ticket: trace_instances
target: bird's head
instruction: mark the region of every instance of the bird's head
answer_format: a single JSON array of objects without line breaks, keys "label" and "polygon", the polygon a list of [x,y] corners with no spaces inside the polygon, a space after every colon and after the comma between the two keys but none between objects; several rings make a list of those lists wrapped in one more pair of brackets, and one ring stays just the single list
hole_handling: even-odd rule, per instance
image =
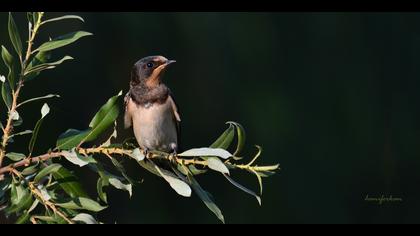
[{"label": "bird's head", "polygon": [[177,61],[173,60],[169,60],[162,56],[148,56],[137,61],[133,67],[131,75],[131,82],[134,86],[140,84],[145,85],[150,88],[156,87],[161,83],[161,79],[168,66]]}]

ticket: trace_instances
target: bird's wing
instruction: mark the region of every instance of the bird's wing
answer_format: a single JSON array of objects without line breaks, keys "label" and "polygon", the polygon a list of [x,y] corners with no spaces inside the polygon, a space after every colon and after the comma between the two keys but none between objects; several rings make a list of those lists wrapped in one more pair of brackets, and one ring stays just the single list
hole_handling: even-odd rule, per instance
[{"label": "bird's wing", "polygon": [[172,93],[172,92],[169,91],[169,98],[168,98],[171,104],[173,112],[175,123],[176,123],[177,131],[178,146],[179,148],[180,136],[180,124],[181,120],[177,103],[176,102]]},{"label": "bird's wing", "polygon": [[124,100],[125,107],[124,122],[124,126],[126,129],[130,127],[131,127],[132,123],[132,119],[131,112],[129,110],[129,103],[132,102],[130,97],[129,92],[125,95]]}]

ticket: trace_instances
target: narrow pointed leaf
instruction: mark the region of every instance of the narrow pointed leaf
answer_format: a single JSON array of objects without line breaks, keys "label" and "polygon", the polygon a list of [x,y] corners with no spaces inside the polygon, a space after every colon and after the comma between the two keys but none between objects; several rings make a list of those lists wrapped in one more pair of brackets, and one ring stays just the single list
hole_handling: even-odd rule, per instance
[{"label": "narrow pointed leaf", "polygon": [[225,178],[227,178],[229,181],[231,183],[238,188],[243,191],[255,197],[257,200],[259,204],[260,206],[261,204],[261,197],[256,194],[256,193],[251,190],[250,190],[238,183],[228,176],[229,175],[224,174]]},{"label": "narrow pointed leaf", "polygon": [[50,110],[47,104],[45,102],[43,106],[41,109],[41,118],[36,124],[31,138],[29,144],[29,153],[32,153],[38,136],[39,130],[45,117],[49,112]]},{"label": "narrow pointed leaf", "polygon": [[209,146],[212,148],[218,148],[227,149],[230,145],[233,140],[235,132],[234,126],[231,124],[229,124],[229,126],[219,138],[211,145]]},{"label": "narrow pointed leaf", "polygon": [[91,33],[82,31],[76,31],[78,32],[73,32],[56,38],[50,41],[43,44],[38,48],[33,52],[44,51],[48,51],[62,47],[72,43],[83,37],[92,35]]},{"label": "narrow pointed leaf", "polygon": [[236,128],[238,140],[237,147],[233,155],[238,157],[243,148],[245,143],[246,136],[244,128],[240,124],[236,122],[231,121],[226,123],[233,124]]},{"label": "narrow pointed leaf", "polygon": [[125,184],[121,182],[122,181],[117,178],[109,178],[109,183],[113,186],[118,189],[127,191],[128,192],[130,197],[132,196],[132,185],[130,184]]},{"label": "narrow pointed leaf", "polygon": [[7,153],[6,156],[7,157],[11,160],[17,162],[15,161],[19,161],[25,158],[27,156],[21,153],[17,153],[11,152],[9,153]]},{"label": "narrow pointed leaf", "polygon": [[191,195],[191,189],[187,183],[178,178],[173,174],[168,171],[161,169],[156,165],[155,164],[155,168],[159,173],[170,185],[179,195],[186,197],[190,197]]},{"label": "narrow pointed leaf", "polygon": [[191,174],[188,175],[188,179],[190,182],[191,187],[192,187],[196,193],[209,209],[216,215],[218,219],[224,223],[225,223],[223,214],[219,208],[214,202],[205,190],[203,190],[199,184]]},{"label": "narrow pointed leaf", "polygon": [[15,72],[14,65],[14,59],[13,57],[6,48],[2,45],[2,52],[1,50],[2,58],[3,60],[8,69],[8,74],[7,78],[9,83],[9,85],[13,90],[15,83],[15,75],[14,70]]},{"label": "narrow pointed leaf", "polygon": [[71,219],[74,221],[78,221],[82,222],[86,224],[98,224],[98,223],[94,218],[94,217],[88,214],[84,213],[81,213],[79,214],[73,218]]},{"label": "narrow pointed leaf", "polygon": [[211,157],[207,159],[208,166],[209,168],[222,173],[225,174],[230,174],[229,170],[228,169],[225,165],[219,158],[215,157]]},{"label": "narrow pointed leaf", "polygon": [[76,209],[74,210],[80,209],[84,209],[90,211],[97,212],[101,211],[106,208],[108,207],[104,206],[101,206],[100,204],[93,200],[88,198],[78,197],[79,198],[75,198],[70,201],[63,203],[56,203],[57,206],[60,206],[64,208],[71,209]]},{"label": "narrow pointed leaf", "polygon": [[225,159],[227,159],[233,155],[229,153],[229,152],[223,149],[219,148],[195,148],[186,151],[182,153],[178,154],[178,156],[196,157],[207,156],[216,156]]},{"label": "narrow pointed leaf", "polygon": [[22,57],[22,44],[19,32],[11,13],[9,11],[8,29],[10,39],[16,51],[20,58]]},{"label": "narrow pointed leaf", "polygon": [[54,163],[44,168],[35,176],[34,181],[35,182],[37,183],[38,182],[45,176],[55,172],[59,170],[62,166],[60,164]]},{"label": "narrow pointed leaf", "polygon": [[44,24],[56,21],[68,19],[76,19],[81,21],[84,22],[83,18],[79,16],[75,15],[67,15],[59,17],[49,19],[42,22],[41,24]]},{"label": "narrow pointed leaf", "polygon": [[53,174],[54,179],[58,182],[59,186],[71,197],[73,198],[78,197],[88,197],[87,193],[84,190],[78,179],[78,178],[65,168],[61,167],[55,172]]}]

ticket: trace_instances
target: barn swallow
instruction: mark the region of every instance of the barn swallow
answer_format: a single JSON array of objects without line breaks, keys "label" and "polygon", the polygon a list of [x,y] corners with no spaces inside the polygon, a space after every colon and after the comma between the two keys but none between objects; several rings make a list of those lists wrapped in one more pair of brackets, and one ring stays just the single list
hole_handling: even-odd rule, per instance
[{"label": "barn swallow", "polygon": [[125,113],[124,118],[125,128],[133,127],[135,137],[140,147],[145,151],[154,150],[162,151],[175,154],[178,150],[179,130],[180,114],[179,116],[178,107],[169,88],[162,82],[162,78],[169,65],[175,62],[175,60],[169,60],[162,56],[150,56],[141,59],[134,64],[131,73],[130,88],[124,99],[125,103]]}]

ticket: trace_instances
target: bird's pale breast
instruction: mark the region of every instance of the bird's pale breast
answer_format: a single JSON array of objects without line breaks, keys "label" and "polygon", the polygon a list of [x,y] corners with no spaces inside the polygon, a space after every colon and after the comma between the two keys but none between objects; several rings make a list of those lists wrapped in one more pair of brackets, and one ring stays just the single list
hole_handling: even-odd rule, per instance
[{"label": "bird's pale breast", "polygon": [[144,106],[136,105],[132,100],[128,104],[128,109],[132,117],[132,123],[135,136],[141,148],[146,148],[150,150],[157,150],[169,152],[177,148],[177,130],[172,105],[169,99],[165,103],[161,104],[155,103],[149,106]]}]

